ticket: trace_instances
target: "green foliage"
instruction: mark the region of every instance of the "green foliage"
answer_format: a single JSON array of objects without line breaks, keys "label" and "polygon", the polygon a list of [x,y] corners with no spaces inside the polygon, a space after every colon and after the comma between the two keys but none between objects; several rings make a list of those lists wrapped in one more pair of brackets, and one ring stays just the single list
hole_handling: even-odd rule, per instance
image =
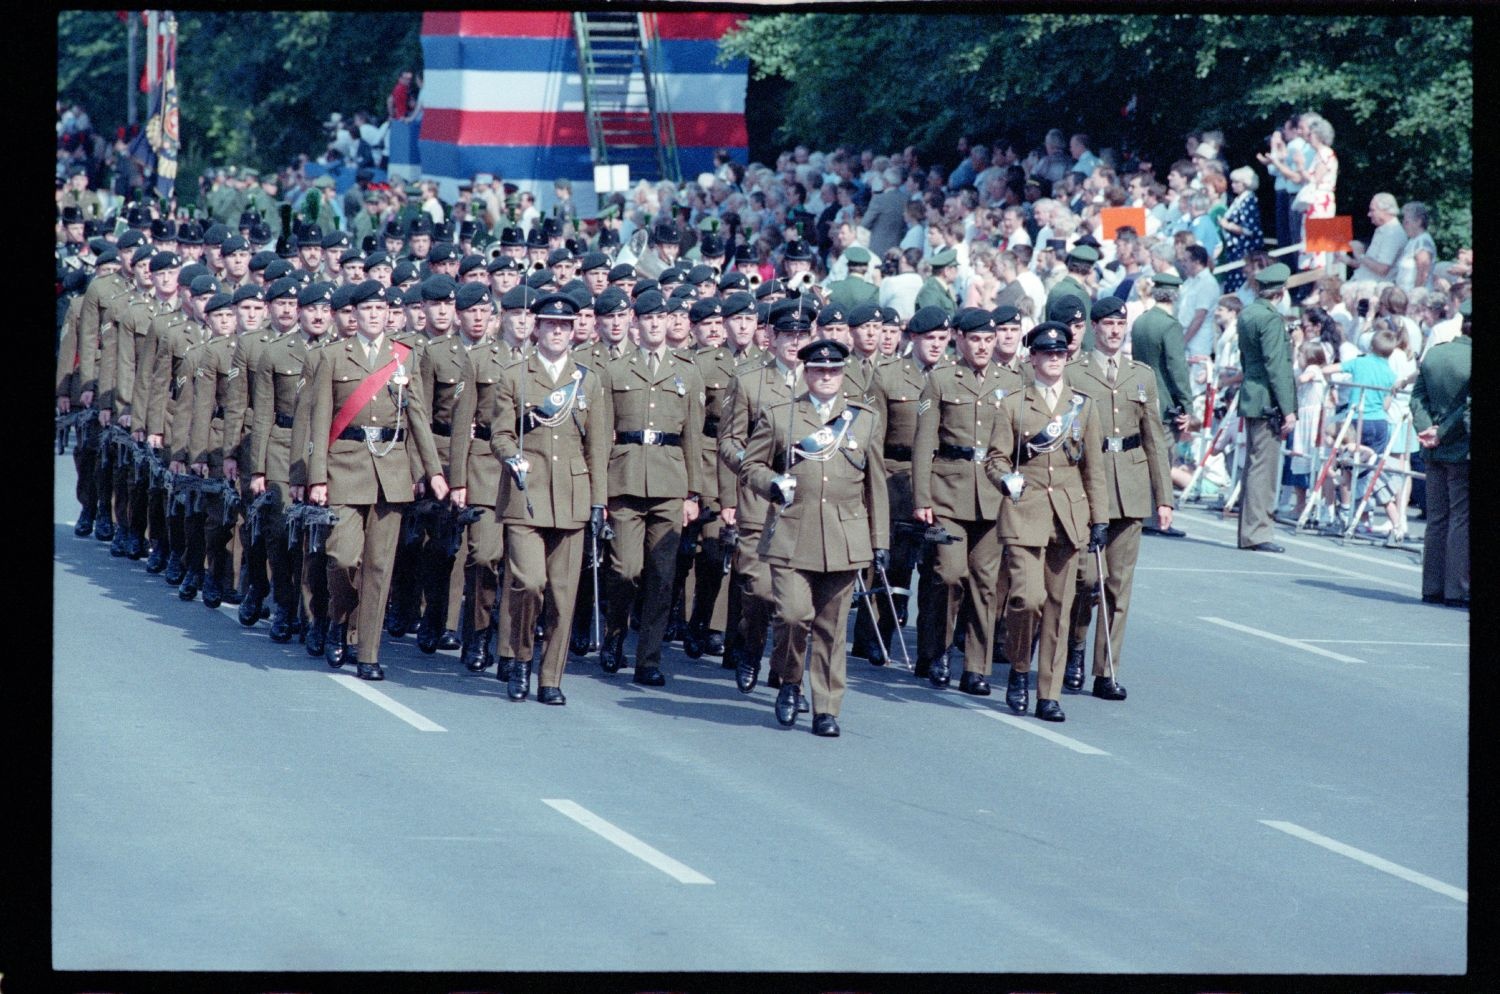
[{"label": "green foliage", "polygon": [[[420,13],[297,11],[255,12],[196,10],[179,12],[177,69],[183,148],[179,177],[188,182],[209,165],[228,163],[275,169],[302,153],[318,156],[327,144],[321,125],[332,110],[349,117],[355,109],[367,109],[383,121],[386,97],[400,68],[420,64]],[[125,122],[127,27],[110,11],[63,11],[58,13],[58,94],[85,103],[97,128],[110,130]],[[137,72],[145,65],[144,33],[138,33]],[[140,98],[138,120],[144,122],[147,112],[145,98]]]},{"label": "green foliage", "polygon": [[[1435,210],[1434,237],[1447,255],[1466,242],[1470,231],[1473,21],[1463,17],[1312,17],[1212,14],[1069,14],[1002,15],[783,14],[752,17],[722,43],[726,56],[748,56],[756,79],[779,78],[788,83],[775,141],[829,148],[839,144],[894,152],[914,143],[925,160],[955,165],[958,135],[1011,137],[1023,157],[1051,127],[1090,133],[1096,149],[1127,142],[1158,155],[1158,177],[1183,153],[1183,134],[1191,128],[1220,128],[1232,167],[1250,163],[1287,109],[1316,109],[1334,124],[1340,165],[1339,210],[1363,225],[1365,204],[1374,192],[1387,189],[1401,200],[1421,199]],[[1139,100],[1132,122],[1120,115],[1133,94]],[[750,103],[751,133],[758,133],[755,102]],[[772,148],[752,149],[752,155],[774,157]]]}]

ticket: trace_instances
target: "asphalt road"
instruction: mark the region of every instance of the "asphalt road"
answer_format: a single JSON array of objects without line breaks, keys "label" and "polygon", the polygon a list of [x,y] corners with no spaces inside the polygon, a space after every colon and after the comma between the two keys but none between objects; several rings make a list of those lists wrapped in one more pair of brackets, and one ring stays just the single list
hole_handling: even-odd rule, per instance
[{"label": "asphalt road", "polygon": [[1010,715],[1000,694],[980,700],[853,659],[839,740],[777,727],[766,687],[742,697],[716,659],[666,654],[667,687],[645,690],[583,658],[569,661],[566,708],[510,703],[492,674],[470,675],[450,652],[424,657],[409,637],[381,653],[388,680],[368,686],[236,622],[231,606],[209,611],[91,539],[74,538],[71,457],[58,459],[55,488],[52,964],[58,970],[240,970],[1454,973],[1466,970],[1468,859],[1468,613],[1419,603],[1419,565],[1410,553],[1296,537],[1283,556],[1235,551],[1233,522],[1191,510],[1179,516],[1188,539],[1144,538],[1121,676],[1127,702],[1065,695],[1063,725]]}]

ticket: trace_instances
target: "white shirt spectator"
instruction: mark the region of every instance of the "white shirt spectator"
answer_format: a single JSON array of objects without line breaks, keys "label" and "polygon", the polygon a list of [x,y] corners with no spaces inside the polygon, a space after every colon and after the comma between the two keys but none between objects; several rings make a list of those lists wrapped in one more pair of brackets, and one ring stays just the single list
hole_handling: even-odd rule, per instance
[{"label": "white shirt spectator", "polygon": [[1210,355],[1216,330],[1213,319],[1213,312],[1221,293],[1219,286],[1208,267],[1195,275],[1184,280],[1179,294],[1175,316],[1186,334],[1197,311],[1204,310],[1204,317],[1195,334],[1186,341],[1187,355]]},{"label": "white shirt spectator", "polygon": [[[1405,245],[1407,237],[1398,217],[1392,219],[1377,227],[1365,256],[1388,266],[1394,266]],[[1350,282],[1368,281],[1377,282],[1394,282],[1396,272],[1388,269],[1386,276],[1379,276],[1362,264],[1349,277]]]},{"label": "white shirt spectator", "polygon": [[1033,316],[1045,316],[1046,290],[1040,277],[1030,270],[1020,270],[1016,282],[1020,284],[1026,295],[1033,303]]},{"label": "white shirt spectator", "polygon": [[909,320],[915,312],[915,300],[923,284],[922,276],[914,272],[908,272],[886,277],[879,284],[879,304],[883,307],[891,307],[895,309],[903,322]]}]

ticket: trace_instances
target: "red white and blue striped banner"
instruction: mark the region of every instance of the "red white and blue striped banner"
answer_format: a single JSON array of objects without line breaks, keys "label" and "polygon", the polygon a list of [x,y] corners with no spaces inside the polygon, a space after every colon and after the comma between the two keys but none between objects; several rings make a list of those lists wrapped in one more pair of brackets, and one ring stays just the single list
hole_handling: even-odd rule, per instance
[{"label": "red white and blue striped banner", "polygon": [[[485,172],[534,192],[541,208],[549,207],[554,179],[568,177],[580,204],[591,205],[593,171],[572,13],[547,11],[449,11],[424,14],[422,39],[424,60],[420,141],[421,174],[439,181],[444,198],[453,196],[458,181]],[[748,143],[744,114],[748,62],[741,58],[718,64],[718,41],[742,15],[697,12],[656,14],[662,84],[666,87],[684,179],[713,169],[713,151],[723,147],[743,163]],[[637,75],[625,105],[648,117],[644,82]]]}]

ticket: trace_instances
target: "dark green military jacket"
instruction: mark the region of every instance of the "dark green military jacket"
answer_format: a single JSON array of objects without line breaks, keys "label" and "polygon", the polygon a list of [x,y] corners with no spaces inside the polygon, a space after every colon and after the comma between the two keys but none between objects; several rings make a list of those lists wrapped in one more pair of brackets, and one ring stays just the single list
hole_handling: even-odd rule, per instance
[{"label": "dark green military jacket", "polygon": [[1264,300],[1255,300],[1239,314],[1238,331],[1243,379],[1239,395],[1238,412],[1241,417],[1255,418],[1268,416],[1273,406],[1279,409],[1283,415],[1296,413],[1296,399],[1289,340],[1283,317]]},{"label": "dark green military jacket", "polygon": [[1186,346],[1181,326],[1171,314],[1160,306],[1153,306],[1137,318],[1130,331],[1132,358],[1148,365],[1155,371],[1162,416],[1169,407],[1175,406],[1189,411],[1192,400],[1191,383],[1186,363]]},{"label": "dark green military jacket", "polygon": [[1439,427],[1439,445],[1434,449],[1423,449],[1425,458],[1434,462],[1461,463],[1470,461],[1470,437],[1468,411],[1472,356],[1472,339],[1466,335],[1431,349],[1423,358],[1413,389],[1411,408],[1414,428],[1418,433],[1435,424]]}]

